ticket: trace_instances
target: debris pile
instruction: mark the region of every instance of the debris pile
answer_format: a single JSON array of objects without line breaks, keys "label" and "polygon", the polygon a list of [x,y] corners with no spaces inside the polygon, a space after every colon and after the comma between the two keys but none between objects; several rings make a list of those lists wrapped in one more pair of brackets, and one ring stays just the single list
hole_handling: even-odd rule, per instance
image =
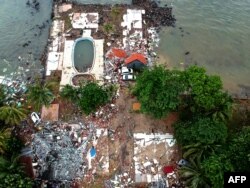
[{"label": "debris pile", "polygon": [[84,157],[87,153],[88,142],[91,140],[95,130],[95,128],[91,123],[86,131],[85,127],[78,124],[69,124],[51,125],[48,123],[43,126],[43,130],[35,134],[32,143],[32,147],[34,155],[34,169],[37,171],[36,176],[38,179],[51,180],[56,180],[60,181],[64,180],[71,181],[77,178],[82,178],[87,168],[87,162]]},{"label": "debris pile", "polygon": [[[134,136],[134,155],[133,159],[135,163],[135,182],[159,182],[163,178],[163,174],[162,170],[164,164],[176,163],[172,161],[174,153],[176,148],[174,148],[175,142],[172,135],[164,134],[149,134],[135,133]],[[147,152],[151,150],[153,152]]]},{"label": "debris pile", "polygon": [[111,119],[118,111],[118,109],[115,104],[108,104],[104,106],[99,108],[95,113],[90,115],[86,118],[87,120],[87,122],[92,122],[99,128],[107,128],[109,125]]}]

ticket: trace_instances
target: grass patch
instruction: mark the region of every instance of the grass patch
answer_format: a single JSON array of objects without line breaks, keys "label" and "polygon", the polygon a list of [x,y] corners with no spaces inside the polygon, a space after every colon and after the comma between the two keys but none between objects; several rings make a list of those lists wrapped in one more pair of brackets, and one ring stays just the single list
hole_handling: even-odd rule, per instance
[{"label": "grass patch", "polygon": [[72,28],[71,20],[70,19],[69,15],[66,15],[64,18],[64,24],[65,22],[64,28],[65,26],[65,31],[66,31]]}]

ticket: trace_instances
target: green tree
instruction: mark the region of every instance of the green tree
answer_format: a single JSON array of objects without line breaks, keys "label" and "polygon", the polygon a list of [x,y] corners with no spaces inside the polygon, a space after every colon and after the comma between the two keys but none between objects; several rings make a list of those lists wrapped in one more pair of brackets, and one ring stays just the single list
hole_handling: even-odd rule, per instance
[{"label": "green tree", "polygon": [[10,126],[21,124],[19,123],[27,117],[27,116],[24,109],[12,106],[3,106],[1,107],[0,108],[0,120],[4,121],[6,125],[12,125]]},{"label": "green tree", "polygon": [[31,188],[32,186],[32,181],[24,176],[23,167],[18,161],[19,158],[13,155],[10,159],[11,160],[6,159],[2,156],[0,156],[0,187],[10,188],[14,187],[27,188]]},{"label": "green tree", "polygon": [[5,156],[11,157],[10,156],[19,154],[21,151],[21,150],[24,146],[23,142],[17,137],[12,135],[9,139],[6,140],[6,151]]},{"label": "green tree", "polygon": [[196,158],[196,160],[193,160],[193,159],[189,161],[188,165],[182,166],[178,171],[182,180],[183,180],[186,187],[191,188],[209,188],[210,186],[202,168],[201,167],[201,163],[199,158]]},{"label": "green tree", "polygon": [[231,160],[235,170],[237,171],[244,172],[250,172],[250,162],[249,158],[250,152],[250,126],[244,126],[241,131],[237,133],[233,133],[232,137],[230,137],[228,145],[228,156]]},{"label": "green tree", "polygon": [[144,112],[154,116],[154,117],[159,118],[165,117],[169,112],[177,110],[177,109],[181,102],[180,97],[180,93],[184,92],[184,86],[181,81],[182,80],[181,75],[183,74],[179,71],[171,71],[167,70],[160,66],[161,67],[155,67],[152,69],[146,69],[137,77],[135,88],[134,86],[133,92],[137,97],[141,104],[141,110]]},{"label": "green tree", "polygon": [[183,147],[183,158],[188,160],[198,158],[202,159],[202,160],[209,156],[214,154],[216,149],[218,149],[220,146],[221,145],[209,144],[194,143],[194,144],[187,145]]},{"label": "green tree", "polygon": [[13,155],[12,156],[9,160],[4,157],[5,156],[0,156],[0,179],[6,178],[4,177],[9,174],[19,173],[23,173],[23,169],[22,164],[21,166],[19,162],[18,164],[18,160],[19,158],[17,156]]},{"label": "green tree", "polygon": [[205,69],[200,67],[194,66],[190,66],[184,73],[184,77],[183,81],[185,82],[186,88],[186,93],[188,97],[186,97],[186,101],[187,105],[193,113],[203,115],[210,115],[216,120],[220,120],[224,121],[228,120],[231,116],[232,112],[232,98],[228,94],[223,91],[222,82],[219,76],[211,76],[207,75]]},{"label": "green tree", "polygon": [[60,93],[60,95],[62,98],[69,99],[72,101],[77,100],[79,98],[78,95],[78,90],[72,86],[71,85],[67,85],[65,86],[64,86]]},{"label": "green tree", "polygon": [[219,188],[223,187],[224,179],[224,172],[231,172],[234,170],[232,165],[231,162],[226,155],[211,155],[211,156],[203,161],[202,160],[201,166],[204,171],[205,175],[205,176],[209,181],[212,187],[215,188]]},{"label": "green tree", "polygon": [[6,129],[1,129],[0,132],[0,154],[4,154],[6,152],[8,143],[7,143],[10,138],[11,132],[12,131],[8,128]]},{"label": "green tree", "polygon": [[214,144],[219,144],[225,142],[227,137],[227,128],[225,124],[221,122],[215,121],[209,118],[198,118],[191,121],[181,122],[179,122],[174,125],[175,137],[177,140],[177,142],[183,146],[186,145],[198,143],[203,144],[209,144],[207,145]]},{"label": "green tree", "polygon": [[38,82],[37,83],[28,87],[28,92],[27,96],[28,100],[33,106],[36,111],[39,111],[41,109],[42,105],[49,106],[54,99],[55,98],[53,94],[49,88],[47,84],[44,85]]},{"label": "green tree", "polygon": [[0,85],[0,106],[3,106],[5,101],[6,96],[5,95],[4,86],[2,85]]},{"label": "green tree", "polygon": [[83,86],[82,86],[78,89],[79,95],[79,99],[78,104],[85,114],[90,114],[90,113],[95,111],[99,106],[104,105],[107,101],[108,103],[108,95],[104,88],[98,85],[98,84],[94,82],[90,82]]},{"label": "green tree", "polygon": [[21,174],[9,174],[5,176],[4,180],[2,179],[0,179],[0,188],[11,188],[15,187],[22,188],[32,188],[33,186],[33,182],[30,178],[22,176]]}]

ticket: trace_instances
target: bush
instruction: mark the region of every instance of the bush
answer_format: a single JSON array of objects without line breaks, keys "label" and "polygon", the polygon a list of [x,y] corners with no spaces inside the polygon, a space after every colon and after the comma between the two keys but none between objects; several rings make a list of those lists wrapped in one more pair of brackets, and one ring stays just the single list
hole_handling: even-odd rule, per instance
[{"label": "bush", "polygon": [[209,118],[198,118],[191,121],[183,122],[176,123],[174,126],[175,132],[175,138],[177,139],[178,143],[182,145],[182,146],[192,144],[199,143],[204,144],[208,144],[221,143],[225,142],[225,141],[227,137],[227,128],[225,124],[221,122],[216,122]]},{"label": "bush", "polygon": [[167,70],[163,67],[154,67],[152,70],[146,69],[139,75],[136,81],[136,84],[133,90],[133,94],[136,95],[141,104],[141,109],[142,111],[151,115],[157,118],[161,118],[166,116],[169,112],[177,110],[181,102],[180,94],[183,92],[184,86],[181,82],[181,77],[182,73],[178,71],[171,71]]},{"label": "bush", "polygon": [[79,88],[79,103],[78,101],[79,106],[83,111],[86,114],[90,114],[90,113],[95,111],[98,107],[105,104],[108,100],[108,95],[106,91],[100,86],[97,83],[91,82],[89,83],[88,83],[84,86]]}]

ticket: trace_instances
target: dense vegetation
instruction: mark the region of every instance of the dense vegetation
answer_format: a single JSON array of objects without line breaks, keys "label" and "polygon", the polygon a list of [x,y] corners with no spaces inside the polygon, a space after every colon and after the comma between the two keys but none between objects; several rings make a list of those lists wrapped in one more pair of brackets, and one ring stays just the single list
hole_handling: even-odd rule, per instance
[{"label": "dense vegetation", "polygon": [[[28,178],[24,172],[24,166],[19,162],[21,149],[23,147],[23,143],[18,137],[15,130],[21,123],[23,121],[27,118],[28,110],[23,107],[27,106],[24,101],[21,106],[17,103],[12,98],[8,98],[8,88],[1,85],[0,88],[0,148],[0,187],[7,188],[17,187],[24,188],[31,188],[33,185],[33,181],[29,178]],[[26,95],[31,96],[31,91],[33,96],[32,106],[35,106],[37,104],[35,100],[39,96],[30,89]],[[38,86],[30,86],[34,88]]]},{"label": "dense vegetation", "polygon": [[180,93],[184,91],[184,83],[181,82],[182,78],[182,72],[178,71],[171,71],[167,70],[162,67],[155,67],[153,70],[147,69],[140,75],[136,81],[136,84],[133,90],[133,92],[141,103],[141,109],[142,111],[152,115],[157,118],[165,117],[170,111],[176,111],[181,102]]},{"label": "dense vegetation", "polygon": [[27,97],[28,101],[33,107],[35,111],[39,111],[43,105],[47,106],[51,104],[55,97],[52,92],[48,84],[43,84],[38,81],[33,85],[30,85],[28,89],[28,92]]},{"label": "dense vegetation", "polygon": [[174,135],[178,143],[181,147],[183,151],[183,158],[187,160],[188,164],[180,168],[179,171],[181,177],[186,186],[191,188],[208,187],[218,188],[223,187],[223,173],[227,171],[243,171],[250,172],[250,129],[249,125],[241,128],[241,125],[234,125],[240,128],[234,129],[231,121],[232,113],[233,100],[227,93],[223,91],[223,86],[220,77],[206,74],[205,69],[195,66],[191,66],[183,72],[166,70],[162,67],[156,67],[146,70],[139,75],[134,88],[133,92],[137,97],[140,102],[142,107],[142,111],[157,118],[165,118],[169,112],[178,111],[180,115],[179,121],[174,126]]},{"label": "dense vegetation", "polygon": [[[184,71],[167,70],[162,66],[151,69],[146,69],[139,75],[135,85],[132,90],[140,102],[142,111],[157,118],[164,118],[171,112],[178,111],[180,115],[179,121],[174,124],[174,135],[183,152],[183,157],[188,163],[179,169],[179,173],[183,181],[187,187],[197,188],[202,187],[209,187],[218,188],[223,187],[223,173],[227,171],[241,171],[250,172],[250,131],[249,122],[241,121],[238,125],[235,121],[231,121],[233,101],[229,95],[222,88],[222,83],[219,77],[208,75],[204,69],[196,66],[192,66]],[[20,106],[18,104],[8,101],[6,97],[6,88],[0,86],[0,187],[15,187],[28,188],[32,187],[32,181],[25,176],[22,165],[20,164],[18,155],[23,145],[13,130],[26,118],[29,111],[23,107],[31,104],[32,109],[38,111],[44,105],[49,105],[58,94],[51,89],[52,83],[42,84],[39,82],[28,87],[28,91],[25,95],[28,101],[27,104]],[[89,82],[83,84],[77,88],[67,85],[60,91],[60,96],[73,102],[86,114],[94,112],[101,106],[106,104],[113,97],[116,92],[117,87],[113,85],[105,86],[101,86],[94,82]]]},{"label": "dense vegetation", "polygon": [[77,104],[82,111],[87,115],[91,113],[96,111],[97,108],[107,103],[110,97],[110,91],[112,92],[109,87],[105,87],[101,86],[94,82],[89,82],[87,83],[82,85],[78,88],[75,88],[69,85],[66,85],[62,90],[60,95],[64,98],[70,99],[73,103]]}]

